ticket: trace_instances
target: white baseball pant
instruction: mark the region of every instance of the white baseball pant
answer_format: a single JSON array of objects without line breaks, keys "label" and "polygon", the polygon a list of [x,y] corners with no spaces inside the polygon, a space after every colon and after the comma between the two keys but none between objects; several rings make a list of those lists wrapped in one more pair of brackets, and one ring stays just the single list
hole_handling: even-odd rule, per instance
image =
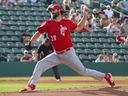
[{"label": "white baseball pant", "polygon": [[44,72],[50,68],[59,64],[64,64],[68,66],[75,71],[81,75],[86,76],[90,76],[96,79],[101,80],[105,77],[105,74],[101,72],[94,70],[86,68],[79,59],[75,52],[74,48],[72,47],[71,46],[70,50],[69,50],[63,54],[58,54],[54,52],[42,59],[43,60],[38,61],[36,65],[33,73],[28,83],[28,84],[32,84],[36,85],[37,81],[43,72]]}]

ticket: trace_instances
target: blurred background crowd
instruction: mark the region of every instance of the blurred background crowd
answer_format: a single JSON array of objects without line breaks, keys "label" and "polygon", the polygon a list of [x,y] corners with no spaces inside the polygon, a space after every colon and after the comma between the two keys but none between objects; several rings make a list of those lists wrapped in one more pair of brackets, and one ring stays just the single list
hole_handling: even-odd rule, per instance
[{"label": "blurred background crowd", "polygon": [[1,49],[0,57],[0,61],[16,61],[27,62],[25,61],[33,62],[37,62],[39,59],[39,55],[43,54],[44,53],[39,54],[38,51],[38,47],[40,44],[44,44],[45,40],[47,39],[47,35],[43,36],[42,36],[33,44],[33,48],[30,52],[30,50],[25,50],[24,45],[24,44],[28,42],[38,26],[40,26],[41,22],[50,18],[50,14],[46,10],[49,5],[52,4],[58,3],[63,6],[62,7],[63,9],[62,14],[67,18],[71,20],[76,23],[78,23],[81,19],[83,15],[83,8],[85,5],[89,7],[89,15],[84,27],[81,31],[81,33],[71,33],[71,36],[74,43],[74,47],[77,49],[76,52],[80,58],[83,62],[128,62],[128,0],[95,0],[95,2],[92,0],[0,0],[0,38],[1,36],[0,45],[0,51]]}]

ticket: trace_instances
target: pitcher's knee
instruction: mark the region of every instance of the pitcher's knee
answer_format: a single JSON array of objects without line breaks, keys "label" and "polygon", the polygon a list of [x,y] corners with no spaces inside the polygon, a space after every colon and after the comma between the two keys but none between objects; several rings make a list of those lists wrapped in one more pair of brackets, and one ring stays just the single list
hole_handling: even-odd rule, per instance
[{"label": "pitcher's knee", "polygon": [[80,69],[79,74],[85,76],[87,74],[87,70],[85,69],[81,70]]}]

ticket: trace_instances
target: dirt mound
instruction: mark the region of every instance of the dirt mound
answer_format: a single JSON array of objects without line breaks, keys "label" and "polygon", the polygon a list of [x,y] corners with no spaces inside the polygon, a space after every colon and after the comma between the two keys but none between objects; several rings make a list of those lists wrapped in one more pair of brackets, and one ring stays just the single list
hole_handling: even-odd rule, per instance
[{"label": "dirt mound", "polygon": [[119,87],[113,87],[115,88],[107,87],[104,88],[100,87],[91,87],[87,88],[81,88],[75,89],[77,88],[73,89],[69,89],[57,90],[45,90],[30,92],[25,93],[13,92],[2,92],[1,91],[0,96],[128,96],[128,89]]}]

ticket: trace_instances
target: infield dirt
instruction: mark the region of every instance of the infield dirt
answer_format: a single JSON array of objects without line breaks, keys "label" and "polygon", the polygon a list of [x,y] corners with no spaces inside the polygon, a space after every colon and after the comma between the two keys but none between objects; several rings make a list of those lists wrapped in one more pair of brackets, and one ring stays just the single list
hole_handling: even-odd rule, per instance
[{"label": "infield dirt", "polygon": [[[128,84],[128,81],[126,80],[117,80],[116,82],[117,86],[113,88],[109,87],[99,87],[93,86],[95,87],[78,88],[67,89],[55,90],[39,90],[32,92],[25,93],[15,92],[2,92],[1,91],[0,96],[128,96],[128,87],[122,87],[118,85],[123,84]],[[65,80],[58,83],[65,83],[63,84],[68,83],[89,83],[94,84],[92,83],[100,84],[100,83],[104,84],[107,82],[100,82],[93,80],[85,80],[87,81],[79,80]],[[43,80],[42,82],[40,81],[39,83],[55,83],[55,81],[51,80],[46,80],[48,81]],[[18,82],[23,83],[27,81],[25,80],[24,82],[24,80],[22,81],[16,81],[14,82]],[[7,81],[8,83],[10,82],[8,81]]]}]

